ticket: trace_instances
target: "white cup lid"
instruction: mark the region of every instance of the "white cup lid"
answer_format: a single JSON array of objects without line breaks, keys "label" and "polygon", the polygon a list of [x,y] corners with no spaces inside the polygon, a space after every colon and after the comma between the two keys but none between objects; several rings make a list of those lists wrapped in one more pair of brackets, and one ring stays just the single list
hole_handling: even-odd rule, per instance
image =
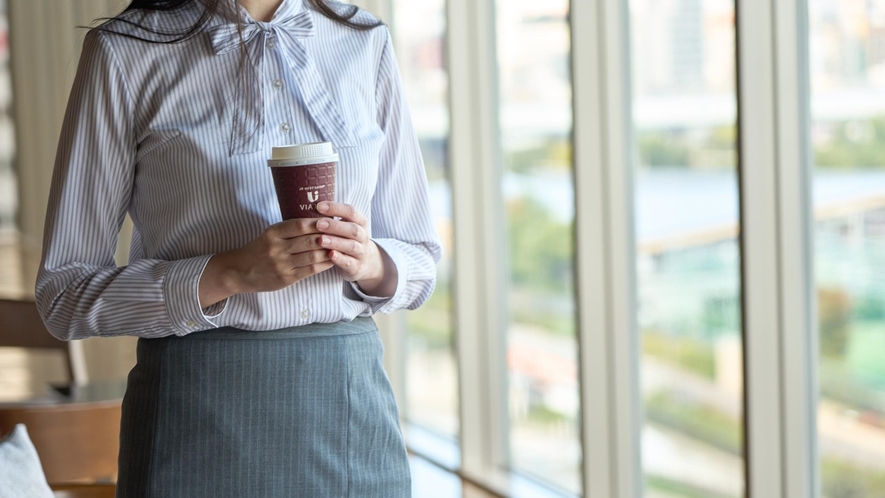
[{"label": "white cup lid", "polygon": [[315,143],[300,144],[272,147],[272,157],[268,161],[268,166],[272,167],[295,166],[299,166],[337,162],[340,158],[334,151],[331,142],[319,142]]}]

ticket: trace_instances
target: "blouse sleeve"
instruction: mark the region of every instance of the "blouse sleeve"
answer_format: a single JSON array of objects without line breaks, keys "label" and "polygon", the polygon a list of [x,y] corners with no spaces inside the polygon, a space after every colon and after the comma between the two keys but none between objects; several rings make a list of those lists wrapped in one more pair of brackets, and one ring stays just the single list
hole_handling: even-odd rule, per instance
[{"label": "blouse sleeve", "polygon": [[198,287],[200,276],[211,255],[175,261],[140,259],[118,268],[114,261],[117,238],[129,204],[133,187],[137,146],[133,97],[107,38],[100,32],[92,31],[87,34],[61,132],[52,181],[44,231],[43,256],[36,283],[37,306],[49,331],[60,339],[66,340],[97,336],[131,335],[145,337],[180,335],[216,327],[212,320],[223,311],[224,302],[202,311],[199,302]]},{"label": "blouse sleeve", "polygon": [[426,176],[418,141],[412,123],[390,37],[388,31],[379,67],[376,89],[377,121],[386,137],[380,153],[379,176],[371,207],[372,240],[388,254],[396,266],[398,278],[395,294],[390,298],[378,298],[365,295],[355,284],[354,289],[364,301],[370,304],[371,312],[389,313],[399,309],[415,309],[428,299],[434,290],[436,279],[436,264],[441,257],[440,243],[431,217]]}]

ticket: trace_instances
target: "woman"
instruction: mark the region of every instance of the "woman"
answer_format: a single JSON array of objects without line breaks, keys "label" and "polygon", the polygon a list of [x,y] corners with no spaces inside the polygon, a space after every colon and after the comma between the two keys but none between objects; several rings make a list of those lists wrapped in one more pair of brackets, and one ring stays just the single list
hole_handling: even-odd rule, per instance
[{"label": "woman", "polygon": [[[392,393],[381,364],[382,348],[370,314],[417,307],[431,295],[440,248],[431,222],[422,162],[404,98],[388,32],[368,14],[325,0],[170,0],[133,2],[123,14],[88,32],[59,143],[46,223],[43,259],[37,285],[38,306],[51,333],[62,339],[125,335],[138,336],[138,362],[130,374],[123,406],[118,493],[120,497],[398,497],[410,495],[409,470]],[[282,221],[266,161],[272,146],[330,140],[341,157],[337,174],[337,202],[321,203],[319,209],[330,218]],[[114,265],[115,240],[126,212],[135,223],[129,266]]]}]

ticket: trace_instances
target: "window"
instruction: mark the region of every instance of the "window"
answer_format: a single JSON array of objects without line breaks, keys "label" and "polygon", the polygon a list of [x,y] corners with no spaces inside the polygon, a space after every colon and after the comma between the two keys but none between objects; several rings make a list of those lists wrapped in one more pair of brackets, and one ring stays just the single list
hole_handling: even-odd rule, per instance
[{"label": "window", "polygon": [[496,2],[499,114],[502,165],[500,183],[505,221],[503,250],[506,260],[508,292],[500,298],[506,308],[507,324],[506,357],[509,376],[508,401],[510,429],[510,467],[573,493],[581,493],[581,453],[579,439],[579,400],[577,376],[576,317],[574,289],[574,187],[572,175],[570,41],[568,1],[520,2],[500,1]]},{"label": "window", "polygon": [[818,315],[819,379],[818,430],[822,494],[829,498],[868,497],[885,495],[885,117],[885,1],[839,1],[809,0],[811,97],[812,118],[811,133],[814,167],[814,259]]},{"label": "window", "polygon": [[[604,496],[629,496],[639,488],[649,497],[771,495],[810,496],[818,480],[823,498],[885,496],[885,234],[885,5],[885,0],[786,0],[777,2],[720,0],[600,0],[596,2],[478,0],[393,0],[399,56],[428,165],[431,188],[445,193],[436,204],[442,233],[459,241],[458,281],[450,280],[448,261],[441,266],[439,299],[409,318],[408,420],[438,434],[466,434],[460,448],[463,473],[501,491],[505,486],[488,469],[511,469],[509,493],[522,496],[515,482],[533,482],[566,495],[584,494],[598,486]],[[425,330],[451,330],[456,317],[461,352],[463,420],[458,420],[454,393],[456,363],[449,343],[436,349]],[[624,274],[625,222],[632,206],[635,226],[635,297]],[[439,64],[433,77],[417,54],[431,37],[446,47],[449,73]],[[612,301],[591,320],[576,304],[601,292]],[[594,351],[609,362],[579,366],[577,336],[584,354]],[[805,245],[805,220],[813,214],[814,248]],[[816,335],[808,334],[812,293],[816,299]],[[632,81],[630,104],[620,106],[624,77]],[[813,168],[812,192],[805,192],[803,164]],[[575,212],[592,184],[599,196]],[[456,162],[435,161],[435,150],[450,151]],[[575,251],[575,228],[591,251]],[[809,283],[807,250],[813,254],[814,290]],[[507,364],[500,367],[485,348],[500,352]],[[450,302],[454,297],[465,312],[454,317]],[[595,403],[579,414],[582,394]],[[642,408],[637,411],[630,389],[636,387]],[[803,160],[805,142],[812,144],[810,161]],[[636,350],[628,329],[637,324]],[[629,116],[630,140],[620,124]],[[459,212],[459,226],[453,226],[451,211]],[[636,373],[629,353],[639,353]],[[595,402],[614,398],[611,408]],[[458,26],[443,28],[445,16]],[[574,290],[579,270],[581,295]]]},{"label": "window", "polygon": [[641,375],[640,388],[645,418],[642,435],[642,460],[647,496],[699,496],[738,497],[744,495],[742,418],[743,378],[741,331],[741,301],[737,159],[737,110],[735,88],[735,13],[733,0],[630,0],[634,130],[637,293]]}]

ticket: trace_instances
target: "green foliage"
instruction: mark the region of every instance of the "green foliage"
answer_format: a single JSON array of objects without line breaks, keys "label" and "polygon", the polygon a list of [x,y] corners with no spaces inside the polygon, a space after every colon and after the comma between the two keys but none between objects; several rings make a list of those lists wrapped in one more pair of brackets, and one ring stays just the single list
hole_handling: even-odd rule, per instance
[{"label": "green foliage", "polygon": [[818,289],[818,312],[820,336],[820,351],[823,356],[834,358],[844,357],[850,336],[852,307],[850,297],[843,289]]},{"label": "green foliage", "polygon": [[644,331],[641,335],[641,345],[643,354],[651,356],[665,362],[672,363],[709,379],[715,379],[715,355],[712,347],[709,343],[689,337],[676,336],[654,331]]},{"label": "green foliage", "polygon": [[880,413],[885,412],[885,360],[885,323],[881,321],[854,321],[851,325],[851,334],[844,360],[849,372],[851,381],[866,391],[864,398],[869,402],[865,406]]},{"label": "green foliage", "polygon": [[726,168],[735,168],[737,161],[737,128],[733,125],[715,127],[711,129],[691,132],[680,130],[637,131],[635,137],[639,164],[643,166],[656,167]]},{"label": "green foliage", "polygon": [[[575,318],[572,314],[539,313],[537,309],[515,306],[511,311],[512,319],[516,322],[528,325],[532,325],[559,336],[568,337],[575,337]],[[562,299],[565,297],[560,294],[556,298]]]},{"label": "green foliage", "polygon": [[863,468],[848,462],[831,458],[823,458],[821,467],[822,473],[823,495],[829,498],[860,498],[885,496],[885,472],[878,470]]},{"label": "green foliage", "polygon": [[830,140],[817,146],[814,151],[815,165],[824,168],[873,168],[885,166],[885,115],[867,120],[857,120],[842,122],[835,125],[832,130]]},{"label": "green foliage", "polygon": [[742,455],[743,431],[741,422],[711,407],[681,399],[671,393],[665,391],[661,391],[653,394],[645,400],[646,416],[648,420],[704,442],[714,447],[735,455]]},{"label": "green foliage", "polygon": [[444,282],[439,282],[435,291],[428,300],[417,310],[406,314],[410,336],[411,335],[421,338],[424,342],[425,346],[431,349],[443,349],[452,347],[453,338],[452,327],[452,316],[451,295],[449,286]]},{"label": "green foliage", "polygon": [[707,142],[710,147],[718,149],[736,149],[738,136],[737,126],[732,125],[730,126],[719,126],[714,128]]},{"label": "green foliage", "polygon": [[[733,125],[715,127],[705,136],[698,138],[683,130],[669,130],[637,131],[635,135],[639,165],[657,167],[663,166],[700,168],[711,167],[734,167],[737,161],[736,147],[737,141],[737,128]],[[829,125],[827,139],[816,144],[813,152],[815,166],[823,168],[885,168],[885,115],[869,119],[845,121]]]},{"label": "green foliage", "polygon": [[652,167],[661,166],[690,166],[690,148],[684,140],[672,133],[648,132],[638,132],[636,138],[639,164]]},{"label": "green foliage", "polygon": [[885,301],[881,294],[875,294],[860,297],[856,297],[853,303],[853,311],[854,319],[858,321],[869,322],[885,322]]},{"label": "green foliage", "polygon": [[558,423],[573,423],[576,421],[570,419],[564,415],[554,411],[541,404],[535,404],[530,407],[528,415],[528,420],[531,422],[543,425],[548,425]]},{"label": "green foliage", "polygon": [[564,291],[571,281],[573,270],[572,258],[573,250],[573,237],[571,225],[557,222],[540,204],[528,198],[522,198],[507,204],[511,275],[513,284],[543,291]]},{"label": "green foliage", "polygon": [[571,168],[573,162],[572,155],[572,145],[569,137],[552,138],[541,145],[509,153],[505,158],[507,162],[506,166],[509,171],[525,174],[536,170],[539,166],[566,169]]},{"label": "green foliage", "polygon": [[682,498],[738,498],[735,496],[729,495],[725,495],[706,489],[702,489],[689,484],[662,476],[653,474],[646,474],[645,482],[648,489],[663,492],[668,495],[678,496]]},{"label": "green foliage", "polygon": [[860,412],[867,411],[878,413],[885,413],[885,396],[880,392],[860,382],[855,374],[855,366],[851,364],[844,358],[835,359],[822,357],[819,364],[819,380],[821,397],[838,402]]},{"label": "green foliage", "polygon": [[739,332],[740,330],[740,300],[738,295],[735,294],[731,295],[712,295],[705,298],[702,318],[703,330],[706,336],[711,338],[725,334]]}]

